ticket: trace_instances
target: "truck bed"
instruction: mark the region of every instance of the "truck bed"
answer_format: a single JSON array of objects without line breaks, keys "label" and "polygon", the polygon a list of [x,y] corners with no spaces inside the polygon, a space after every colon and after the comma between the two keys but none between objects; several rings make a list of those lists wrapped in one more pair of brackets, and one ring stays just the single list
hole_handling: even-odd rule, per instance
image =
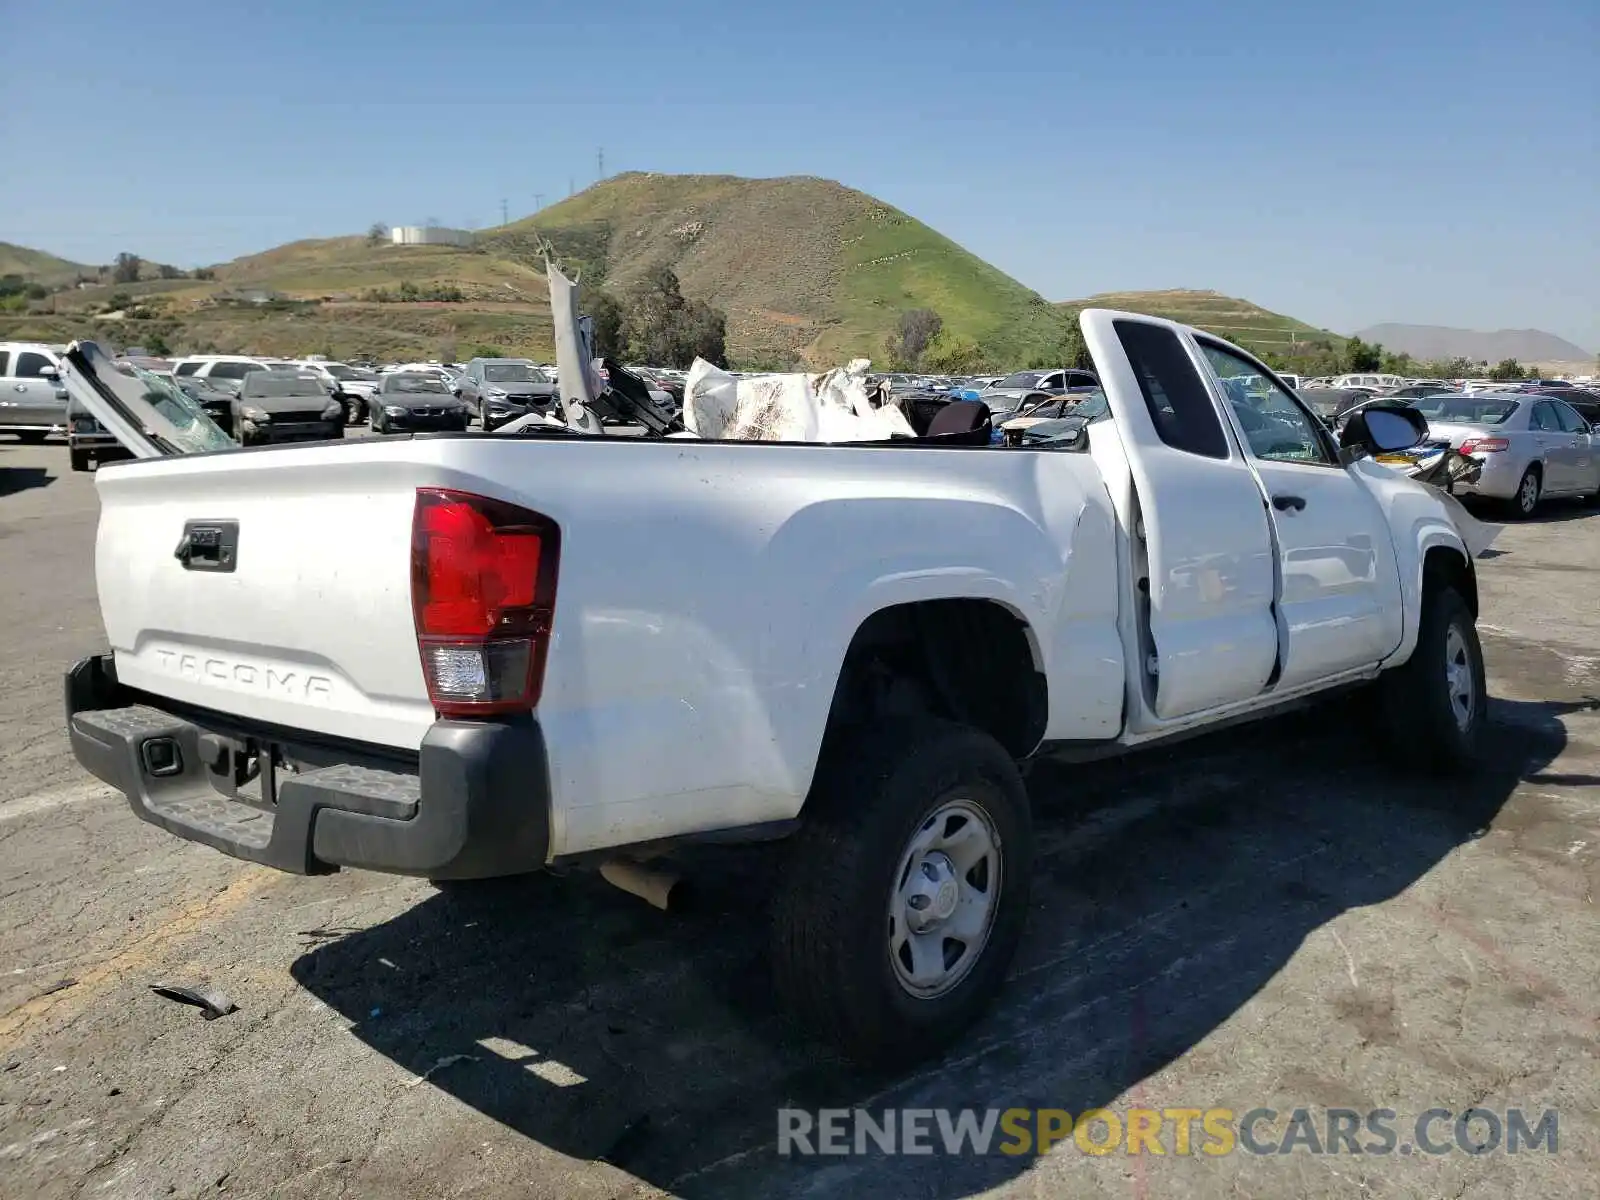
[{"label": "truck bed", "polygon": [[[1112,506],[1090,455],[1018,450],[505,437],[468,434],[360,441],[152,459],[110,466],[99,474],[98,590],[119,678],[126,687],[226,715],[376,746],[415,751],[434,719],[422,675],[410,597],[411,522],[418,487],[452,488],[535,509],[561,526],[562,550],[550,652],[538,715],[552,760],[557,842],[570,849],[604,842],[614,821],[683,823],[665,794],[717,825],[791,816],[805,795],[845,649],[864,618],[887,605],[960,593],[996,600],[1049,634],[1042,657],[1083,662],[1084,690],[1055,736],[1115,736],[1122,685],[1115,584],[1102,567],[1115,559]],[[239,523],[233,571],[186,570],[173,554],[191,522]],[[1097,576],[1062,571],[1064,553],[1103,565]]]}]

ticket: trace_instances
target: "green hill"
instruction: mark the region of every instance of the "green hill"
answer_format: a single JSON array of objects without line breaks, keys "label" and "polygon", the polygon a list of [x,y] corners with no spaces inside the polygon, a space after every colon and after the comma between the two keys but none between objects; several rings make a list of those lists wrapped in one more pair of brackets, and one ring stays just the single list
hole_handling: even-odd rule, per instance
[{"label": "green hill", "polygon": [[630,173],[613,177],[523,220],[486,232],[479,241],[491,253],[530,261],[541,238],[549,239],[566,265],[619,290],[654,267],[667,264],[678,274],[685,295],[711,303],[727,312],[730,350],[736,359],[804,357],[814,363],[832,363],[858,354],[881,359],[885,340],[904,310],[930,307],[942,316],[947,331],[971,339],[996,363],[1021,361],[1060,345],[1062,318],[1043,298],[917,220],[861,192],[818,178],[749,179],[727,176]]},{"label": "green hill", "polygon": [[1101,307],[1156,316],[1212,332],[1248,349],[1282,354],[1292,352],[1293,348],[1317,340],[1342,340],[1341,336],[1246,301],[1207,290],[1176,289],[1103,293],[1084,299],[1064,303],[1067,308]]},{"label": "green hill", "polygon": [[97,271],[96,267],[75,263],[45,252],[0,241],[0,276],[19,275],[29,282],[51,287],[69,284],[80,276],[94,277]]},{"label": "green hill", "polygon": [[[883,362],[885,341],[905,310],[927,308],[940,313],[945,329],[998,369],[1052,361],[1060,352],[1071,309],[1094,305],[1151,313],[1214,331],[1261,353],[1283,354],[1298,344],[1333,335],[1248,302],[1205,291],[1120,292],[1057,306],[919,221],[859,191],[822,179],[629,173],[613,177],[527,218],[481,233],[472,248],[396,245],[359,236],[301,240],[214,266],[200,278],[153,279],[67,290],[0,315],[0,337],[63,339],[88,333],[117,344],[166,344],[175,352],[325,353],[337,358],[466,356],[479,346],[543,358],[554,354],[541,247],[548,241],[567,270],[617,293],[655,267],[671,266],[686,296],[711,303],[727,313],[729,354],[736,365],[833,364],[858,355]],[[96,270],[34,250],[0,243],[0,274],[16,272],[55,288]]]}]

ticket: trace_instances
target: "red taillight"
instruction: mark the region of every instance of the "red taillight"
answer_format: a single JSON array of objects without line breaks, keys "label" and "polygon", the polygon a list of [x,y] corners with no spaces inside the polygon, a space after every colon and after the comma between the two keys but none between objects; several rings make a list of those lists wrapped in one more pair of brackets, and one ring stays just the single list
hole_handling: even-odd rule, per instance
[{"label": "red taillight", "polygon": [[1487,437],[1485,438],[1469,438],[1464,440],[1459,452],[1464,455],[1480,452],[1502,452],[1509,449],[1510,444],[1508,439],[1500,437]]},{"label": "red taillight", "polygon": [[530,710],[539,702],[553,614],[559,556],[559,530],[547,517],[496,500],[444,489],[417,489],[412,538],[412,596],[415,628],[429,697],[440,716],[471,716]]}]

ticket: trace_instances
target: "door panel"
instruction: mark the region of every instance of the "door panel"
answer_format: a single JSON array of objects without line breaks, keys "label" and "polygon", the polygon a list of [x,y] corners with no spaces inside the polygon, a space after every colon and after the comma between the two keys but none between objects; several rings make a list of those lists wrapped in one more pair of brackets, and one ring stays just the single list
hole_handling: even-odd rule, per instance
[{"label": "door panel", "polygon": [[1379,503],[1355,476],[1338,463],[1337,452],[1313,415],[1256,363],[1208,339],[1196,339],[1219,395],[1226,398],[1231,418],[1257,477],[1273,528],[1278,571],[1276,615],[1282,665],[1275,687],[1286,689],[1375,664],[1399,646],[1403,630],[1399,570],[1388,526]]},{"label": "door panel", "polygon": [[1145,676],[1146,699],[1158,720],[1169,720],[1261,695],[1277,659],[1277,633],[1273,615],[1274,575],[1270,530],[1256,479],[1228,442],[1214,403],[1175,326],[1149,317],[1087,309],[1080,321],[1129,460],[1144,537],[1141,544],[1137,528],[1127,531],[1147,582],[1144,628],[1149,640],[1138,656],[1156,668]]},{"label": "door panel", "polygon": [[1547,401],[1539,401],[1533,407],[1529,416],[1529,428],[1545,465],[1543,492],[1552,495],[1565,493],[1576,489],[1577,455],[1572,435],[1562,429],[1559,415],[1554,404]]},{"label": "door panel", "polygon": [[58,382],[38,375],[39,369],[56,366],[54,362],[35,351],[14,352],[11,368],[12,376],[5,381],[5,399],[8,409],[7,422],[23,426],[61,426],[65,424],[66,399]]}]

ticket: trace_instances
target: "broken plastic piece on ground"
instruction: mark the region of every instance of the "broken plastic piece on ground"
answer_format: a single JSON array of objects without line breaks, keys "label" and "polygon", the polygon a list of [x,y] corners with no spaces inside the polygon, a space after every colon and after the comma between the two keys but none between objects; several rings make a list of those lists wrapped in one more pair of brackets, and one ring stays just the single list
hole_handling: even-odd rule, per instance
[{"label": "broken plastic piece on ground", "polygon": [[209,1021],[229,1014],[239,1009],[223,991],[204,985],[192,988],[168,984],[152,984],[150,989],[162,997],[201,1008],[204,1019]]},{"label": "broken plastic piece on ground", "polygon": [[475,1062],[480,1061],[474,1056],[459,1053],[446,1056],[436,1060],[428,1070],[405,1083],[402,1087],[413,1088],[426,1081],[438,1071],[461,1062]]}]

